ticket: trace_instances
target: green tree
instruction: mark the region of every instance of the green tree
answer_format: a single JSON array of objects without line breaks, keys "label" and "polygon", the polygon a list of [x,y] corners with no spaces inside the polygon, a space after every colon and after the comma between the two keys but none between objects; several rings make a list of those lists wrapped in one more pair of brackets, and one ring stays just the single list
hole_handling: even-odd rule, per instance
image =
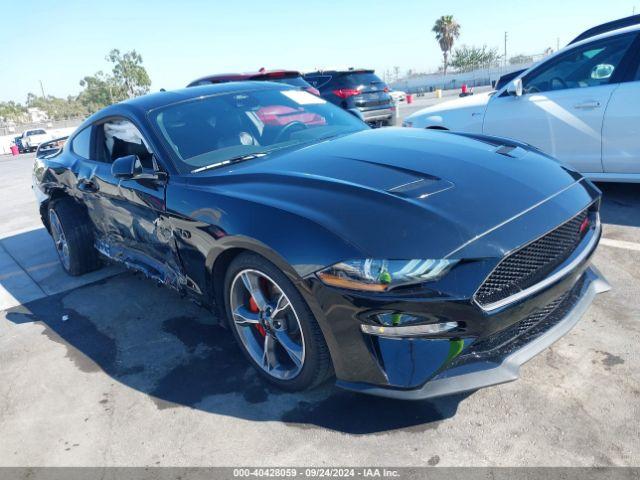
[{"label": "green tree", "polygon": [[448,59],[454,43],[459,36],[461,27],[454,19],[452,15],[445,15],[436,20],[432,30],[436,35],[436,39],[438,42],[443,54],[443,59],[444,75],[446,76],[448,64]]},{"label": "green tree", "polygon": [[86,76],[80,81],[80,85],[85,88],[79,94],[78,99],[82,105],[86,108],[89,113],[92,113],[111,104],[126,99],[121,94],[112,76],[106,74],[100,71],[91,76]]},{"label": "green tree", "polygon": [[27,108],[21,104],[13,101],[9,101],[7,102],[0,102],[0,121],[5,122],[12,122],[19,123],[26,120],[27,114]]},{"label": "green tree", "polygon": [[78,101],[77,97],[69,96],[65,99],[49,95],[45,97],[38,96],[30,92],[27,97],[27,107],[32,107],[37,108],[45,112],[50,120],[61,120],[75,118],[86,115],[87,109]]},{"label": "green tree", "polygon": [[113,69],[113,77],[116,84],[127,97],[131,98],[148,93],[151,82],[146,70],[142,65],[142,56],[134,50],[123,54],[117,49],[112,49],[105,58],[114,64]]},{"label": "green tree", "polygon": [[91,76],[86,76],[80,81],[80,85],[84,88],[78,99],[88,112],[92,113],[108,105],[148,93],[151,82],[147,72],[142,63],[142,57],[135,50],[122,54],[118,49],[112,49],[105,59],[113,64],[111,75],[100,71]]},{"label": "green tree", "polygon": [[472,70],[481,67],[483,68],[497,65],[501,58],[496,48],[490,49],[485,45],[481,47],[461,45],[463,46],[455,49],[451,57],[450,66],[461,72],[471,71]]}]

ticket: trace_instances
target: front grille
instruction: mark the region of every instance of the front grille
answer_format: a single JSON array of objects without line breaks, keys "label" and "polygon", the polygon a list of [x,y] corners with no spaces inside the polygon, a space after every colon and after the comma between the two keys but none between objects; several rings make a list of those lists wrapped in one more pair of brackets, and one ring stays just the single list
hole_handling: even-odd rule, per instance
[{"label": "front grille", "polygon": [[518,322],[502,330],[492,334],[473,343],[468,350],[455,360],[453,366],[458,366],[463,364],[482,360],[499,362],[507,356],[543,334],[562,320],[578,301],[584,285],[584,275],[572,288],[545,306],[537,310]]},{"label": "front grille", "polygon": [[581,233],[581,226],[588,214],[588,210],[584,210],[573,218],[537,240],[517,250],[502,260],[477,291],[475,295],[476,302],[482,307],[504,299],[540,282],[571,255],[584,235],[586,228]]}]

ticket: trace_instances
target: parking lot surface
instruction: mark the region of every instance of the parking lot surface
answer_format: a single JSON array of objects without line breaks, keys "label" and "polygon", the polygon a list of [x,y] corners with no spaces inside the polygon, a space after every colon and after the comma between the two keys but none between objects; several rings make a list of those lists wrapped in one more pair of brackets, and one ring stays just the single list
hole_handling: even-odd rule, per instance
[{"label": "parking lot surface", "polygon": [[[636,465],[640,464],[640,305],[640,185],[602,185],[604,236],[593,261],[614,288],[598,297],[585,316],[569,334],[523,367],[519,381],[471,393],[427,402],[404,402],[364,396],[339,390],[330,383],[308,394],[287,394],[265,385],[243,358],[230,333],[217,326],[213,314],[137,275],[112,266],[81,278],[68,278],[58,265],[51,240],[41,226],[29,183],[33,156],[0,157],[0,171],[5,185],[0,192],[0,341],[0,466],[234,466],[238,465],[419,466],[437,465],[548,466]],[[421,98],[418,107],[432,101]],[[403,115],[411,106],[402,106]]]}]

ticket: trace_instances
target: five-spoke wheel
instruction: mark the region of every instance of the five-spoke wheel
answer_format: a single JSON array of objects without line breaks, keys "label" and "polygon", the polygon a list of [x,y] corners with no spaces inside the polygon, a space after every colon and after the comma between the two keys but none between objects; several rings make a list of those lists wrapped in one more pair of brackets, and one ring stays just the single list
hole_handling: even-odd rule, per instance
[{"label": "five-spoke wheel", "polygon": [[305,349],[304,335],[296,312],[287,296],[274,280],[258,270],[246,269],[236,274],[231,286],[231,307],[234,325],[245,348],[257,364],[268,374],[280,379],[289,379],[298,375],[304,365]]},{"label": "five-spoke wheel", "polygon": [[319,384],[329,376],[332,370],[327,346],[318,324],[299,291],[282,271],[259,255],[247,252],[236,257],[227,270],[225,281],[225,305],[230,326],[239,344],[263,377],[282,388],[290,390],[303,390]]},{"label": "five-spoke wheel", "polygon": [[55,209],[50,209],[49,214],[49,221],[51,229],[51,233],[58,256],[64,268],[68,271],[70,268],[70,257],[69,246],[60,221]]}]

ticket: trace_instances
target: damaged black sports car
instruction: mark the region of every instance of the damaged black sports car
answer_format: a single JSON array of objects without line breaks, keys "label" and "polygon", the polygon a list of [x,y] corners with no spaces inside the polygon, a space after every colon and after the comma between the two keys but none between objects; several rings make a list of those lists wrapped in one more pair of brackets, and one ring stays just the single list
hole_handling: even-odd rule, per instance
[{"label": "damaged black sports car", "polygon": [[518,378],[519,366],[571,330],[597,294],[609,286],[589,262],[601,235],[598,188],[574,171],[528,145],[505,139],[425,130],[392,128],[371,130],[360,119],[307,92],[283,84],[240,82],[156,93],[113,105],[89,117],[57,152],[35,160],[34,186],[44,224],[51,234],[62,265],[71,276],[98,269],[104,260],[119,262],[187,295],[216,311],[250,361],[265,379],[286,390],[308,390],[334,375],[340,387],[389,397],[421,399],[470,390]]}]

